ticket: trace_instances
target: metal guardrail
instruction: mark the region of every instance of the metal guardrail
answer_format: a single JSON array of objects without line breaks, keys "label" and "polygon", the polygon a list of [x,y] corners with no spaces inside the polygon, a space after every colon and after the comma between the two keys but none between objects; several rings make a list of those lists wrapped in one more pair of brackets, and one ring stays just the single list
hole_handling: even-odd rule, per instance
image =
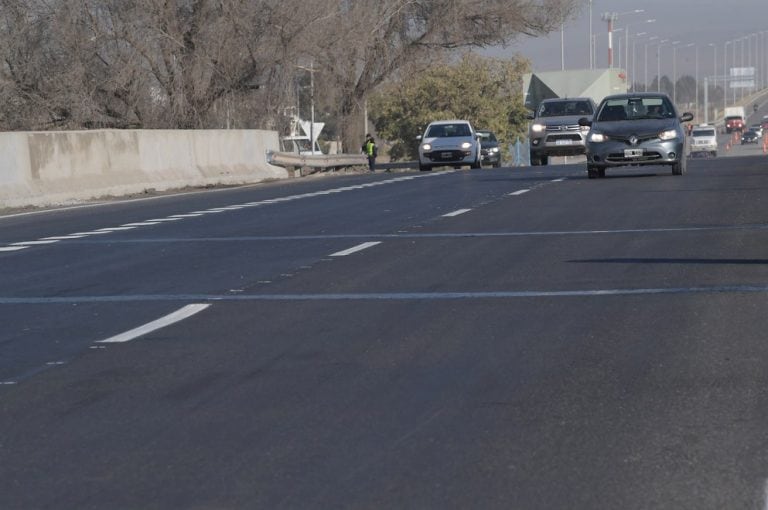
[{"label": "metal guardrail", "polygon": [[367,156],[363,154],[346,154],[324,155],[303,155],[292,153],[267,151],[267,162],[272,165],[284,167],[327,169],[353,166],[368,165]]}]

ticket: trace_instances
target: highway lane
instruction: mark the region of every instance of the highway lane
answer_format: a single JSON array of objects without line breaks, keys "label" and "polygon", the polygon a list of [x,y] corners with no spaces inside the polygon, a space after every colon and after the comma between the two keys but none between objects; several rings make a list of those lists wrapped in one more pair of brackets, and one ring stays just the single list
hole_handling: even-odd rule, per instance
[{"label": "highway lane", "polygon": [[[674,178],[667,169],[618,170],[599,180],[587,180],[580,166],[359,176],[167,198],[1,220],[3,245],[258,202],[254,205],[0,253],[0,371],[0,415],[0,507],[5,508],[697,508],[763,508],[768,471],[766,417],[768,258],[765,158],[731,157],[691,161],[688,175]],[[210,304],[198,314],[123,344],[96,342],[147,323],[190,304]]]}]

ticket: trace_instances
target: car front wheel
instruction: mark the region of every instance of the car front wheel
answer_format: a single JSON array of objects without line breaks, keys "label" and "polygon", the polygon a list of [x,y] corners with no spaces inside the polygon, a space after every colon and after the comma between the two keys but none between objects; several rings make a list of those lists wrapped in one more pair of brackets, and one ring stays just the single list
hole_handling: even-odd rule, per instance
[{"label": "car front wheel", "polygon": [[686,160],[683,158],[677,162],[672,165],[672,174],[678,176],[682,175],[685,173],[686,165]]}]

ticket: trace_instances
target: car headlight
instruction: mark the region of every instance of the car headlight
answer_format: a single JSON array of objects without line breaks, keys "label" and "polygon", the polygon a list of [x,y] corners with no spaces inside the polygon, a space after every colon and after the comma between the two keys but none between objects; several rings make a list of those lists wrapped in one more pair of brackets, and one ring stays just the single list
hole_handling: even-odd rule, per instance
[{"label": "car headlight", "polygon": [[422,145],[423,152],[424,151],[430,151],[432,148],[431,144],[427,143],[426,143]]},{"label": "car headlight", "polygon": [[659,134],[659,139],[664,140],[672,140],[677,138],[677,134],[676,130],[672,129],[673,130],[666,130],[660,133]]},{"label": "car headlight", "polygon": [[534,124],[531,126],[531,130],[534,132],[541,132],[545,130],[545,125],[539,124]]},{"label": "car headlight", "polygon": [[464,142],[461,144],[461,148],[467,150],[465,149],[469,149],[472,147],[472,143],[468,142]]},{"label": "car headlight", "polygon": [[598,143],[603,142],[608,140],[607,136],[601,133],[592,132],[589,136],[589,141],[592,142]]},{"label": "car headlight", "polygon": [[491,153],[497,153],[499,152],[499,148],[497,147],[493,147],[488,151]]}]

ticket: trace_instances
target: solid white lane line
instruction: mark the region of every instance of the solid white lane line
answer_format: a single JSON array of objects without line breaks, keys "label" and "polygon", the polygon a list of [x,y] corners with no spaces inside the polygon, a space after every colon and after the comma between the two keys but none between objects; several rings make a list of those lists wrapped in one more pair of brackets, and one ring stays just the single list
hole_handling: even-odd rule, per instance
[{"label": "solid white lane line", "polygon": [[162,222],[179,221],[183,219],[184,218],[174,217],[168,217],[170,218],[165,218],[151,219],[146,221],[158,222]]},{"label": "solid white lane line", "polygon": [[108,234],[111,232],[107,231],[91,231],[87,232],[78,232],[70,234],[68,235],[77,236],[82,236],[97,235]]},{"label": "solid white lane line", "polygon": [[58,240],[39,240],[35,241],[26,241],[20,242],[10,243],[11,246],[21,246],[42,245],[51,244],[59,242]]},{"label": "solid white lane line", "polygon": [[16,246],[0,247],[0,252],[9,252],[22,250],[27,248],[30,247],[25,245],[23,246]]},{"label": "solid white lane line", "polygon": [[530,189],[522,189],[524,190],[519,190],[508,194],[511,196],[516,196],[521,195],[530,191]]},{"label": "solid white lane line", "polygon": [[171,218],[183,218],[198,217],[203,215],[201,214],[176,214],[178,215],[174,215],[168,216]]},{"label": "solid white lane line", "polygon": [[132,227],[124,226],[122,227],[113,227],[98,229],[93,232],[107,232],[122,231],[134,229],[137,227]]},{"label": "solid white lane line", "polygon": [[471,211],[471,209],[460,209],[443,215],[443,217],[454,217],[465,213]]},{"label": "solid white lane line", "polygon": [[381,242],[366,242],[348,249],[331,254],[330,256],[335,257],[346,256],[351,254],[357,252],[361,251],[376,245],[381,244]]},{"label": "solid white lane line", "polygon": [[42,240],[56,240],[77,239],[85,237],[87,236],[80,234],[82,235],[73,235],[57,236],[42,238]]},{"label": "solid white lane line", "polygon": [[121,227],[132,226],[132,227],[139,226],[145,226],[156,225],[160,223],[158,222],[154,222],[147,221],[143,222],[131,223],[121,225]]},{"label": "solid white lane line", "polygon": [[211,304],[191,304],[184,307],[161,318],[134,329],[106,339],[95,342],[97,343],[117,343],[126,342],[160,329],[190,317],[206,309]]}]

